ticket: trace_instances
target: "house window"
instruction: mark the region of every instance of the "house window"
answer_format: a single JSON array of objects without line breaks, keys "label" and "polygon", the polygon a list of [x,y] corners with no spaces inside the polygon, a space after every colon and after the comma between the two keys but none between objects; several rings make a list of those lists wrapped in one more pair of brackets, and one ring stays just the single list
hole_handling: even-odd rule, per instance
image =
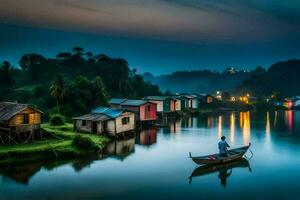
[{"label": "house window", "polygon": [[29,121],[33,123],[38,123],[36,122],[37,120],[35,118],[35,114],[33,113],[31,114],[29,114]]},{"label": "house window", "polygon": [[24,114],[23,117],[23,124],[29,124],[29,114]]},{"label": "house window", "polygon": [[124,125],[129,123],[130,122],[130,118],[129,117],[126,117],[122,118],[122,124]]},{"label": "house window", "polygon": [[85,120],[82,120],[81,122],[81,126],[86,126],[87,124]]}]

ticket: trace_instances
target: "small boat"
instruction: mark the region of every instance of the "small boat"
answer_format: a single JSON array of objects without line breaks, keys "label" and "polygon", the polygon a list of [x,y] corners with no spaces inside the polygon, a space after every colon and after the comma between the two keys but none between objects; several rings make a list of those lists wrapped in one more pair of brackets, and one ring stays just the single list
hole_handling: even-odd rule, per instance
[{"label": "small boat", "polygon": [[251,145],[251,143],[248,144],[250,145],[230,150],[227,152],[227,156],[222,156],[219,154],[215,154],[204,156],[193,157],[191,153],[189,153],[189,157],[197,164],[201,165],[206,164],[220,164],[234,161],[240,159],[242,159],[245,154]]}]

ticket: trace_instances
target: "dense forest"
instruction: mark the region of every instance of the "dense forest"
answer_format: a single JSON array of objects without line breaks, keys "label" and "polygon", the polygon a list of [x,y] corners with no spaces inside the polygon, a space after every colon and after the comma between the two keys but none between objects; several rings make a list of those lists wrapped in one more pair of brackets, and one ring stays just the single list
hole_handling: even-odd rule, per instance
[{"label": "dense forest", "polygon": [[47,58],[42,55],[32,53],[23,55],[19,62],[19,66],[12,66],[8,61],[4,61],[0,67],[0,101],[16,101],[22,103],[30,103],[44,111],[48,117],[51,113],[60,113],[69,117],[88,112],[92,108],[102,105],[107,105],[109,97],[140,98],[149,95],[160,95],[161,93],[158,86],[145,82],[142,76],[136,73],[136,70],[130,69],[126,60],[118,58],[111,58],[103,54],[99,54],[95,55],[90,52],[85,52],[83,48],[79,47],[75,47],[71,52],[62,52],[57,54],[56,58]]},{"label": "dense forest", "polygon": [[288,61],[275,63],[267,70],[263,73],[254,75],[248,78],[246,78],[238,88],[238,91],[251,91],[255,96],[260,97],[264,97],[267,95],[274,94],[274,93],[283,97],[288,97],[300,95],[300,77],[299,79],[300,71],[300,60],[290,60]]},{"label": "dense forest", "polygon": [[168,89],[172,92],[177,92],[179,93],[184,92],[195,93],[193,92],[209,93],[213,93],[216,91],[225,91],[234,92],[235,87],[239,85],[246,79],[252,76],[261,74],[266,72],[265,68],[259,67],[255,69],[250,71],[246,71],[242,70],[238,71],[233,68],[228,68],[222,72],[206,70],[192,71],[178,71],[171,74],[157,76],[155,77],[150,73],[143,74],[145,80],[149,81],[152,83],[159,85],[162,90]]}]

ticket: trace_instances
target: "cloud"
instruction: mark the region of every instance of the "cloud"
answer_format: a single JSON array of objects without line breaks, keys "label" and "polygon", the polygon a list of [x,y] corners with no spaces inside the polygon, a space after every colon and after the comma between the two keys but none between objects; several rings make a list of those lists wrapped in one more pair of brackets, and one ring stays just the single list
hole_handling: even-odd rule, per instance
[{"label": "cloud", "polygon": [[[78,32],[86,32],[100,34],[153,38],[168,40],[180,40],[195,42],[241,42],[264,41],[294,32],[299,32],[300,18],[296,8],[299,8],[299,4],[294,0],[287,0],[285,1],[275,0],[271,3],[267,1],[255,0],[242,1],[238,0],[151,0],[145,1],[137,0],[0,0],[1,5],[0,10],[0,21],[8,23],[17,23],[22,25],[26,25]],[[290,6],[288,3],[295,6]]]},{"label": "cloud", "polygon": [[59,6],[62,6],[68,8],[72,8],[89,12],[101,13],[102,14],[112,15],[114,13],[109,12],[98,7],[93,6],[91,5],[87,5],[80,3],[73,3],[77,1],[60,0],[56,0],[53,2]]},{"label": "cloud", "polygon": [[[212,12],[229,14],[230,15],[234,15],[238,17],[249,18],[253,18],[262,16],[272,18],[287,24],[300,25],[300,1],[296,0],[284,0],[286,1],[278,0],[267,1],[255,0],[242,1],[240,0],[179,0],[161,0],[171,4],[175,4],[179,6],[187,7],[195,9],[204,10]],[[254,16],[259,14],[260,16]]]}]

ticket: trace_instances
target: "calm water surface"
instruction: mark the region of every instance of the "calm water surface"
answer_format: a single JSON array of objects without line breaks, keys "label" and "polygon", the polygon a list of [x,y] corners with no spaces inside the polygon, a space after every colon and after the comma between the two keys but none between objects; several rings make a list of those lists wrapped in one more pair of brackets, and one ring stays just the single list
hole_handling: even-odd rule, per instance
[{"label": "calm water surface", "polygon": [[[6,169],[0,169],[0,199],[101,199],[105,198],[112,199],[146,199],[163,198],[182,199],[186,198],[209,199],[300,199],[300,111],[281,111],[283,112],[237,113],[214,114],[205,116],[187,118],[176,121],[165,128],[143,131],[137,135],[135,139],[110,143],[105,149],[105,154],[94,158],[88,158],[84,160],[60,161],[46,161],[33,163]],[[252,143],[252,151],[254,155],[248,162],[238,163],[218,169],[199,169],[188,157],[188,151],[196,155],[203,155],[217,152],[217,146],[218,138],[224,134],[232,147],[237,147]],[[193,171],[195,176],[189,179]],[[251,157],[250,151],[246,156]]]}]

